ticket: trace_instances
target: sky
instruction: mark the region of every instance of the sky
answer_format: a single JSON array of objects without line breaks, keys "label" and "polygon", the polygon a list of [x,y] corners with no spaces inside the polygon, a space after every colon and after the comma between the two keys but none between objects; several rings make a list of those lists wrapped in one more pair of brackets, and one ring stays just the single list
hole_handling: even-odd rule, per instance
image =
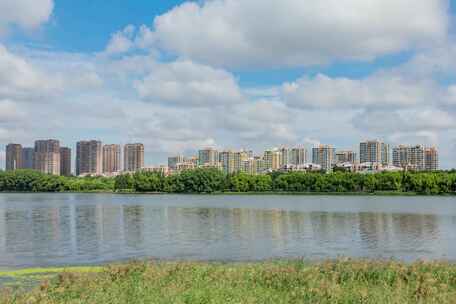
[{"label": "sky", "polygon": [[145,144],[147,165],[165,164],[168,155],[181,154],[192,155],[200,148],[212,146],[222,149],[249,148],[260,154],[264,149],[281,146],[332,144],[338,149],[358,149],[359,142],[368,139],[381,139],[393,146],[399,144],[421,144],[439,147],[442,168],[456,168],[456,48],[455,1],[445,0],[235,0],[165,1],[133,0],[0,0],[0,169],[4,166],[5,145],[12,142],[32,146],[35,139],[55,138],[73,149],[78,140],[97,139],[106,144],[140,142]]}]

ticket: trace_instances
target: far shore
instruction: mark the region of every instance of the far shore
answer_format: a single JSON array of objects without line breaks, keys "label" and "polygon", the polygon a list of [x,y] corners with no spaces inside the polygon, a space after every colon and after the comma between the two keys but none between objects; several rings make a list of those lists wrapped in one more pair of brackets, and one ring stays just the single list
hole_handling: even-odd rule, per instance
[{"label": "far shore", "polygon": [[117,191],[95,190],[93,191],[84,191],[44,192],[22,191],[6,191],[0,192],[0,194],[101,194],[124,195],[179,195],[186,196],[190,195],[213,196],[237,196],[235,195],[244,196],[380,196],[409,197],[413,196],[430,197],[447,197],[456,196],[456,193],[428,194],[412,192],[379,191],[375,192],[288,192],[278,191],[256,192],[230,192],[198,193],[178,193],[156,192],[146,192],[124,191]]}]

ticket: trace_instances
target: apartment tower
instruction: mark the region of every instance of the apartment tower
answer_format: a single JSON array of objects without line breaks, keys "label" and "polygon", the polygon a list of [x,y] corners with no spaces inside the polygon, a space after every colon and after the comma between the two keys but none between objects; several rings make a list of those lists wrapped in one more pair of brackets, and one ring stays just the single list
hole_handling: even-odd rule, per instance
[{"label": "apartment tower", "polygon": [[144,166],[144,145],[140,143],[135,143],[137,144],[128,144],[124,146],[124,170],[128,172],[134,172],[139,170],[143,168]]},{"label": "apartment tower", "polygon": [[390,158],[389,155],[389,145],[382,142],[378,140],[371,140],[373,141],[360,142],[360,163],[366,163],[368,162],[373,163],[380,164],[384,166],[388,166]]},{"label": "apartment tower", "polygon": [[60,175],[63,176],[71,176],[71,152],[72,152],[70,148],[66,147],[61,147],[60,150]]},{"label": "apartment tower", "polygon": [[356,153],[352,151],[337,151],[336,154],[336,162],[337,164],[348,163],[354,164],[356,161]]},{"label": "apartment tower", "polygon": [[6,164],[5,169],[8,171],[12,171],[23,168],[22,167],[22,146],[19,144],[8,144],[6,147]]},{"label": "apartment tower", "polygon": [[101,141],[92,140],[90,141],[81,141],[77,143],[76,158],[76,175],[102,175],[102,145]]},{"label": "apartment tower", "polygon": [[121,149],[120,145],[113,144],[111,145],[104,145],[103,148],[103,173],[113,173],[120,172],[121,170]]},{"label": "apartment tower", "polygon": [[209,148],[201,150],[198,153],[198,165],[201,166],[216,166],[219,162],[219,155],[218,151],[213,148]]},{"label": "apartment tower", "polygon": [[22,149],[22,168],[25,169],[34,169],[34,148],[29,147],[25,147],[23,148]]},{"label": "apartment tower", "polygon": [[307,163],[307,158],[308,158],[306,149],[301,147],[297,147],[299,148],[292,148],[290,152],[290,164],[298,166]]},{"label": "apartment tower", "polygon": [[425,151],[425,170],[430,171],[434,171],[439,170],[439,157],[437,148],[433,147],[429,148],[426,148]]},{"label": "apartment tower", "polygon": [[43,173],[48,174],[56,175],[60,175],[60,144],[58,140],[48,139],[50,140],[39,140],[35,141],[34,160],[34,169]]},{"label": "apartment tower", "polygon": [[424,146],[420,145],[412,146],[404,145],[400,145],[393,148],[393,164],[394,166],[403,168],[407,170],[414,170],[421,171],[425,170],[425,150]]},{"label": "apartment tower", "polygon": [[317,164],[321,166],[322,170],[328,171],[332,171],[332,167],[335,162],[335,152],[336,154],[335,148],[334,148],[330,145],[319,145],[319,146],[312,149],[312,162],[313,164]]}]

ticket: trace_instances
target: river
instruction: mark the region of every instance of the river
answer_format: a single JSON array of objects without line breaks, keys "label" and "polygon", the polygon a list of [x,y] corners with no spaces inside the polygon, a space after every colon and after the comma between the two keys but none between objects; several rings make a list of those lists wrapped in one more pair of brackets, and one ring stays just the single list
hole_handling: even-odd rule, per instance
[{"label": "river", "polygon": [[365,258],[392,258],[405,261],[440,259],[456,261],[456,197],[341,196],[215,195],[126,195],[104,194],[0,194],[0,268],[17,268],[91,264],[96,264],[133,259],[153,258],[171,260],[249,261],[279,258],[302,258],[313,260],[342,257]]}]

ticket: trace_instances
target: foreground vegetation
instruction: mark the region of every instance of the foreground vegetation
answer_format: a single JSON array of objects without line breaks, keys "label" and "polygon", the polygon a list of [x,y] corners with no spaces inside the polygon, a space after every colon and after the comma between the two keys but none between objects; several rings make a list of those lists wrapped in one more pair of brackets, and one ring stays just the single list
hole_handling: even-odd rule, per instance
[{"label": "foreground vegetation", "polygon": [[242,173],[232,175],[228,175],[216,169],[195,169],[168,176],[152,172],[138,172],[134,174],[121,175],[114,178],[98,177],[66,177],[46,175],[35,171],[21,170],[10,172],[0,172],[0,191],[21,192],[79,192],[102,191],[172,193],[220,193],[225,192],[244,193],[248,192],[261,193],[389,193],[405,194],[409,193],[435,195],[456,193],[456,171],[420,172],[397,172],[370,174],[363,174],[344,172],[336,172],[328,174],[318,172],[314,173],[297,172],[283,173],[276,172],[264,175],[250,175]]},{"label": "foreground vegetation", "polygon": [[309,264],[298,261],[270,262],[252,264],[178,263],[136,263],[120,266],[110,266],[99,272],[64,272],[32,291],[24,292],[5,289],[0,296],[0,302],[5,304],[62,303],[113,303],[269,303],[273,304],[286,303],[430,303],[455,303],[456,295],[456,266],[444,263],[427,263],[403,264],[394,262],[342,261]]}]

